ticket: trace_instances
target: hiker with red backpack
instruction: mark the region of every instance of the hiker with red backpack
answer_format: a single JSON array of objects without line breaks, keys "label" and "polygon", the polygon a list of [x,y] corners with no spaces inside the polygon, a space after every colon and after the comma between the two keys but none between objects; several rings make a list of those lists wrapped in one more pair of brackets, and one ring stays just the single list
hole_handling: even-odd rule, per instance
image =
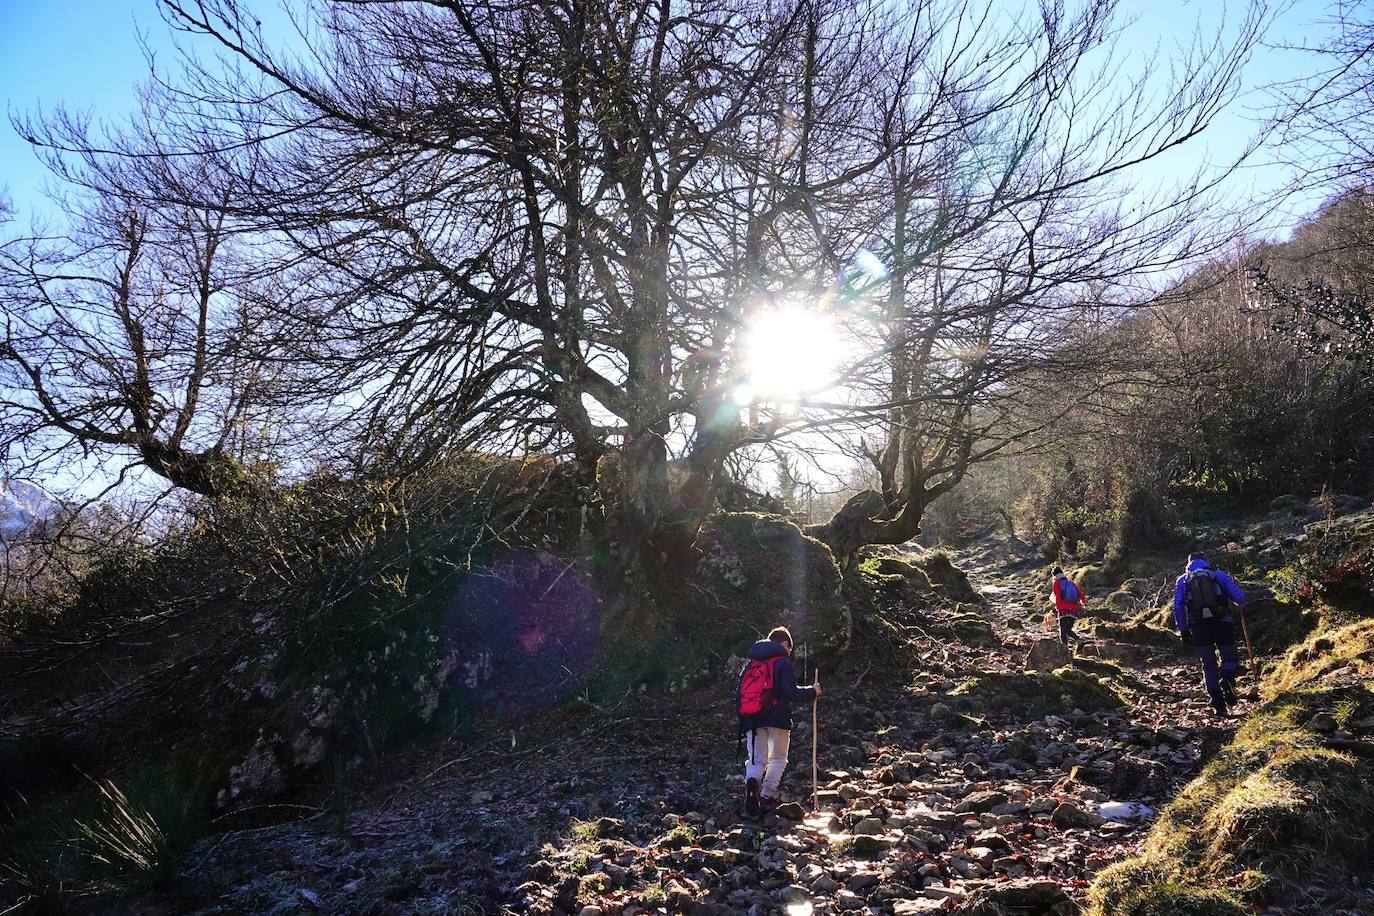
[{"label": "hiker with red backpack", "polygon": [[1182,640],[1195,646],[1202,663],[1205,686],[1215,712],[1225,718],[1229,707],[1239,703],[1234,682],[1240,670],[1233,611],[1244,603],[1244,594],[1232,578],[1223,571],[1212,568],[1206,556],[1199,552],[1189,555],[1185,574],[1177,578],[1173,603],[1174,618]]},{"label": "hiker with red backpack", "polygon": [[1068,646],[1071,639],[1080,639],[1078,635],[1072,632],[1078,617],[1085,609],[1086,601],[1081,589],[1065,575],[1061,567],[1056,565],[1051,569],[1052,581],[1052,594],[1059,631],[1059,637],[1062,644]]},{"label": "hiker with red backpack", "polygon": [[787,763],[790,740],[792,702],[817,699],[821,694],[820,685],[798,686],[794,667],[790,657],[793,644],[790,632],[782,626],[773,629],[766,639],[754,643],[748,654],[748,660],[741,672],[737,693],[737,704],[741,731],[747,740],[748,756],[746,767],[746,811],[751,817],[778,807],[777,792]]}]

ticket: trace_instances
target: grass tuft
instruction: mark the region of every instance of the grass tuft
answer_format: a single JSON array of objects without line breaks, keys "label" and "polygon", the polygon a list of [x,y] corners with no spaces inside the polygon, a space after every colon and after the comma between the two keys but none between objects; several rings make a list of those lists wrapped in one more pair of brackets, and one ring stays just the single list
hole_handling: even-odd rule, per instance
[{"label": "grass tuft", "polygon": [[78,835],[92,859],[119,872],[150,875],[168,870],[172,859],[172,844],[170,839],[147,810],[131,801],[119,787],[107,780],[96,782],[102,809],[93,819],[76,821]]},{"label": "grass tuft", "polygon": [[572,839],[575,843],[584,844],[591,844],[600,838],[598,822],[594,819],[573,821],[570,830]]}]

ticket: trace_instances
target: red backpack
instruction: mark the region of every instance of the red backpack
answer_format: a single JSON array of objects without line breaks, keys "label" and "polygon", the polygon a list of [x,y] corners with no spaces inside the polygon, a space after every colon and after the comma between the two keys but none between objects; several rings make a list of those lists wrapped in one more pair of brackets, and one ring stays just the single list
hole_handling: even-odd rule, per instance
[{"label": "red backpack", "polygon": [[738,714],[745,717],[754,717],[766,712],[778,704],[774,688],[775,682],[774,668],[777,661],[786,656],[776,656],[766,659],[752,659],[742,671],[738,689]]}]

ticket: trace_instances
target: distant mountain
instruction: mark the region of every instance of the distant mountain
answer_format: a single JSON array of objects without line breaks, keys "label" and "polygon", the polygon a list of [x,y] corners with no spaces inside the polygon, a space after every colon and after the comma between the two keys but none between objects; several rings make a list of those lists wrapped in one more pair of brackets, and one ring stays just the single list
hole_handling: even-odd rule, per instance
[{"label": "distant mountain", "polygon": [[0,480],[0,537],[11,538],[21,535],[36,525],[55,517],[60,504],[51,498],[40,488],[33,484],[19,480]]}]

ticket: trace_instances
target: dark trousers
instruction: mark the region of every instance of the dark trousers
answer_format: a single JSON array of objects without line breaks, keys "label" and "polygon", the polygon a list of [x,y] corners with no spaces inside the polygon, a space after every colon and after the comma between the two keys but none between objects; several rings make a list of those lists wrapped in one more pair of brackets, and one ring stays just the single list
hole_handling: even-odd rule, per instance
[{"label": "dark trousers", "polygon": [[1078,639],[1077,635],[1072,632],[1077,618],[1072,616],[1060,616],[1058,621],[1060,640],[1065,646],[1069,645],[1071,639]]},{"label": "dark trousers", "polygon": [[1202,664],[1205,685],[1209,694],[1220,690],[1220,678],[1234,678],[1240,671],[1234,623],[1230,620],[1209,619],[1198,622],[1191,628],[1196,649]]}]

